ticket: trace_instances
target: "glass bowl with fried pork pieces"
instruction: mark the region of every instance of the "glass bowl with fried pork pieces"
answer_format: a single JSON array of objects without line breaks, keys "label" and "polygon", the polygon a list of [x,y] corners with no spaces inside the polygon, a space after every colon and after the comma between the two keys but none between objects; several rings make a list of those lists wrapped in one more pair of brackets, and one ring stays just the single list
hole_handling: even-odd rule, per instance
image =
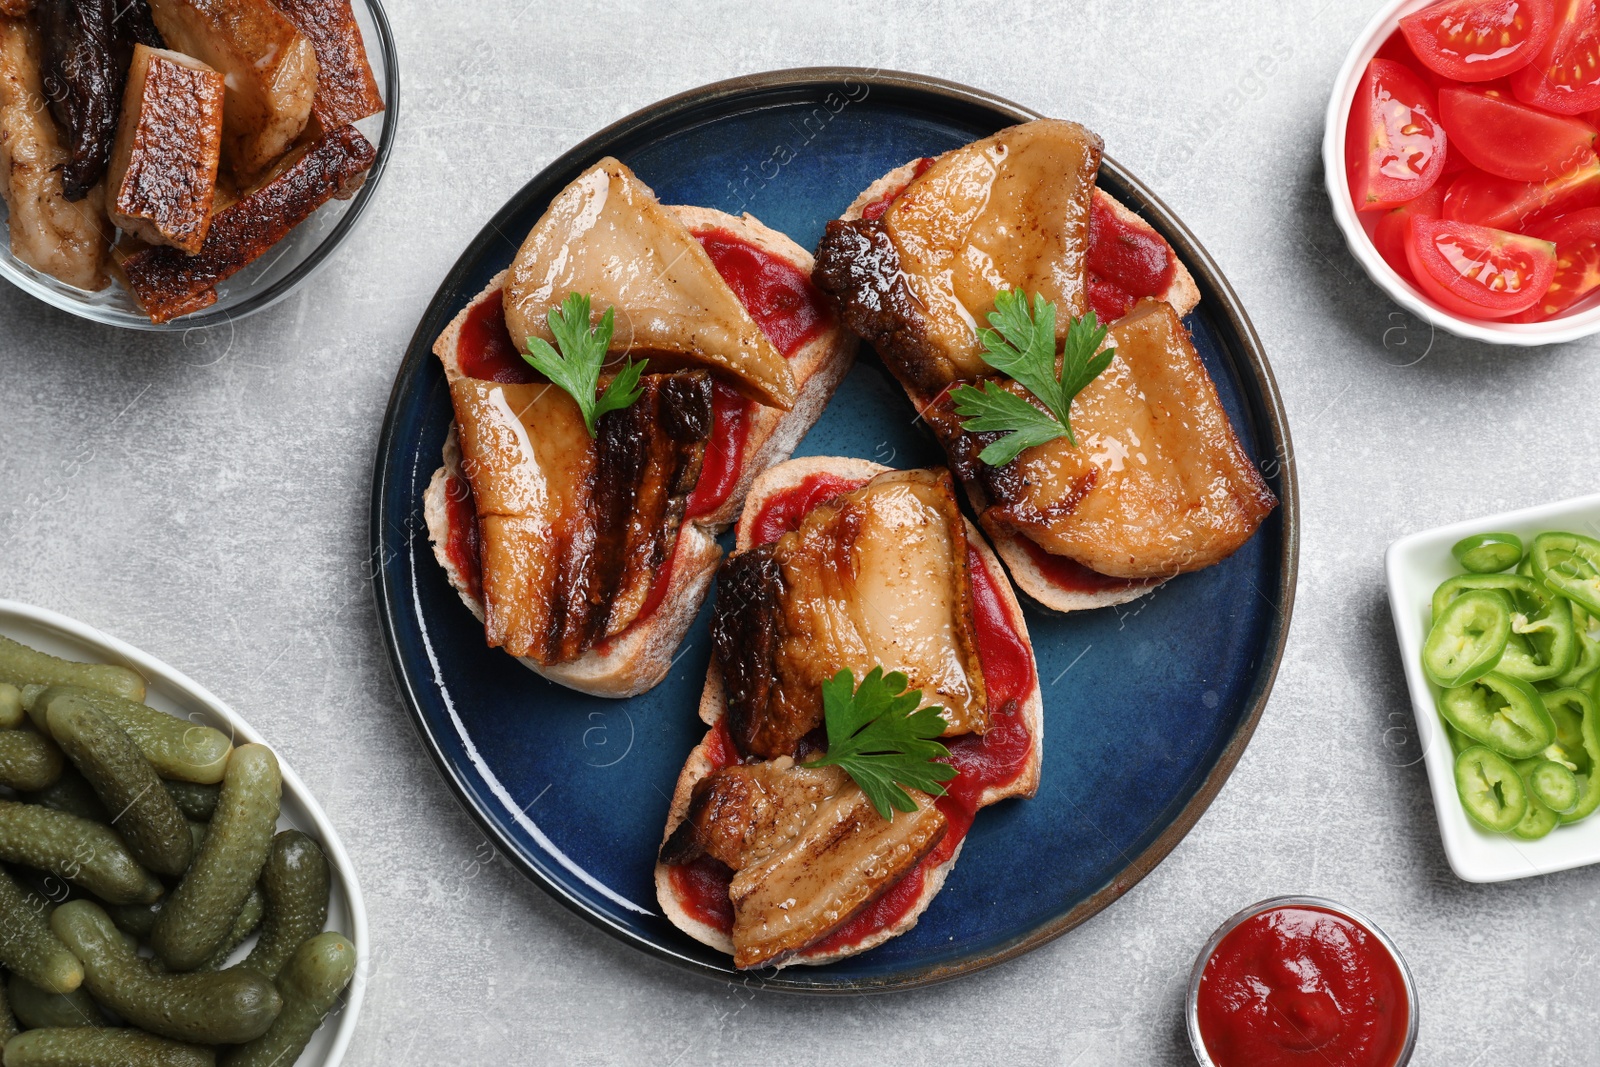
[{"label": "glass bowl with fried pork pieces", "polygon": [[320,268],[356,225],[378,184],[395,136],[398,76],[393,35],[379,0],[0,0],[0,221],[0,276],[51,306],[99,323],[142,330],[186,330],[236,320],[282,300]]}]

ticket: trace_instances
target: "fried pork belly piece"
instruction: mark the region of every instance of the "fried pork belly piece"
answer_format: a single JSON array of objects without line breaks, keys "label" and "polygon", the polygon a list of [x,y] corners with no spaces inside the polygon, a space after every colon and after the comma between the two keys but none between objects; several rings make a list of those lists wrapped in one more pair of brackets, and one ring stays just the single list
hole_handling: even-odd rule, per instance
[{"label": "fried pork belly piece", "polygon": [[1056,303],[1061,337],[1073,318],[1087,311],[1086,265],[1091,208],[1102,151],[1101,138],[1074,122],[1040,120],[1012,127],[937,158],[878,219],[830,222],[818,252],[814,280],[839,302],[844,323],[868,340],[901,377],[932,394],[951,382],[989,374],[978,336],[1001,288],[1018,289]]},{"label": "fried pork belly piece", "polygon": [[384,107],[349,0],[275,0],[276,4],[314,46],[318,62],[317,87],[312,110],[313,119],[321,129],[333,129],[382,112]]},{"label": "fried pork belly piece", "polygon": [[166,49],[166,42],[155,25],[148,0],[113,0],[116,9],[114,26],[117,39],[127,46],[139,44],[155,49]]},{"label": "fried pork belly piece", "polygon": [[863,677],[873,666],[904,673],[928,703],[944,707],[948,735],[988,730],[986,692],[975,642],[966,527],[947,471],[891,471],[811,511],[797,529],[764,546],[734,555],[721,571],[711,633],[727,701],[729,732],[741,754],[769,758],[793,754],[801,739],[824,723],[821,685],[844,667]]},{"label": "fried pork belly piece", "polygon": [[[1073,447],[1063,438],[1027,450],[1005,467],[989,467],[977,454],[999,435],[964,432],[947,394],[926,406],[923,416],[941,440],[961,478],[978,487],[984,525],[1018,532],[1051,553],[1071,558],[1102,574],[1133,579],[1165,578],[1210,566],[1230,556],[1252,536],[1278,502],[1236,437],[1213,384],[1181,321],[1169,303],[1146,299],[1114,326],[1106,342],[1118,350],[1114,363],[1073,401],[1071,419],[1080,447]],[[1027,397],[1017,383],[1001,380],[1001,387]]]},{"label": "fried pork belly piece", "polygon": [[222,137],[224,88],[222,76],[198,61],[175,52],[154,50],[141,44],[135,45],[119,128],[108,173],[108,210],[113,224],[151,245],[168,245],[190,254],[201,252],[210,223]]},{"label": "fried pork belly piece", "polygon": [[216,299],[215,286],[252,263],[329,200],[357,187],[376,157],[370,142],[351,126],[328,133],[264,185],[214,215],[201,252],[192,257],[172,248],[152,248],[132,254],[121,264],[129,286],[142,310],[158,323],[210,306]]},{"label": "fried pork belly piece", "polygon": [[313,45],[270,0],[150,0],[155,23],[171,48],[194,57],[222,74],[227,82],[223,161],[243,181],[253,180],[275,164],[306,129],[317,87],[318,64]]},{"label": "fried pork belly piece", "polygon": [[60,175],[66,199],[79,202],[104,177],[116,132],[126,66],[126,53],[118,47],[114,27],[117,0],[37,0],[34,16],[44,46],[43,83],[62,140],[70,155]]},{"label": "fried pork belly piece", "polygon": [[711,427],[712,383],[706,371],[642,375],[642,397],[628,408],[603,414],[591,440],[576,403],[567,393],[547,383],[505,384],[462,377],[450,383],[464,468],[472,488],[479,521],[485,627],[488,644],[548,666],[574,660],[605,638],[616,635],[638,618],[657,582],[664,580],[688,497],[698,480]]},{"label": "fried pork belly piece", "polygon": [[947,821],[925,793],[910,792],[918,810],[884,819],[861,790],[837,767],[806,769],[785,756],[770,762],[733,766],[714,772],[696,785],[688,815],[662,848],[661,861],[679,865],[709,854],[734,870],[729,892],[734,911],[732,935],[736,967],[747,968],[777,962],[830,934],[916,867],[946,833]]},{"label": "fried pork belly piece", "polygon": [[62,145],[43,92],[40,63],[43,48],[33,27],[28,19],[0,18],[0,192],[9,206],[10,250],[20,261],[71,286],[86,290],[100,290],[110,283],[105,268],[113,231],[104,217],[104,191],[96,185],[81,202],[69,202],[62,192],[61,170],[70,162],[70,154]]},{"label": "fried pork belly piece", "polygon": [[674,212],[658,203],[654,193],[623,164],[608,156],[560,192],[524,242],[512,264],[504,296],[507,327],[519,346],[530,336],[552,340],[546,316],[569,292],[592,293],[595,321],[610,307],[616,307],[614,347],[650,357],[655,367],[671,364],[704,366],[722,372],[733,386],[765,405],[790,410],[796,399],[794,379],[787,363],[717,271],[705,249]]}]

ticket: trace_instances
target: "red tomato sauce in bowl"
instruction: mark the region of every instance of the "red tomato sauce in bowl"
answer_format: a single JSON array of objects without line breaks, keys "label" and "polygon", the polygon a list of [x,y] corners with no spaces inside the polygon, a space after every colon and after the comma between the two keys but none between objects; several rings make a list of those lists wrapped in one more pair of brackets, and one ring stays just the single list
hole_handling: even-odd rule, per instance
[{"label": "red tomato sauce in bowl", "polygon": [[1417,1029],[1416,995],[1412,979],[1398,951],[1374,925],[1332,902],[1309,898],[1279,898],[1259,904],[1234,917],[1213,937],[1196,966],[1189,993],[1189,1031],[1198,1059],[1211,1067],[1294,1067],[1335,1064],[1345,1067],[1399,1067],[1409,1061]]}]

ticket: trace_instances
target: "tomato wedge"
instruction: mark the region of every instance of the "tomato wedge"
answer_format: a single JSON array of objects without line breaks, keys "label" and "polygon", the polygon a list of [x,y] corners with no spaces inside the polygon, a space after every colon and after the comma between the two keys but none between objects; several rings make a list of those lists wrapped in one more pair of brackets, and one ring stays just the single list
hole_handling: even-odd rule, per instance
[{"label": "tomato wedge", "polygon": [[1600,11],[1595,0],[1555,0],[1555,23],[1548,38],[1531,61],[1511,75],[1511,86],[1517,98],[1529,104],[1557,114],[1574,115],[1600,108]]},{"label": "tomato wedge", "polygon": [[1525,310],[1535,304],[1550,286],[1556,270],[1555,244],[1518,234],[1443,220],[1416,217],[1411,220],[1411,238],[1406,249],[1417,286],[1446,311],[1468,318],[1501,319]]},{"label": "tomato wedge", "polygon": [[1384,213],[1378,220],[1373,235],[1373,243],[1382,258],[1402,277],[1410,281],[1415,281],[1408,259],[1406,248],[1410,238],[1411,219],[1417,216],[1439,218],[1442,208],[1443,192],[1438,184],[1418,198]]},{"label": "tomato wedge", "polygon": [[1559,315],[1600,288],[1600,208],[1587,208],[1569,213],[1534,230],[1532,236],[1555,243],[1556,249],[1556,268],[1554,277],[1544,296],[1528,309],[1507,319],[1511,322],[1537,322]]},{"label": "tomato wedge", "polygon": [[1452,150],[1489,174],[1524,182],[1541,181],[1563,175],[1594,159],[1595,128],[1579,118],[1551,115],[1520,103],[1498,90],[1481,90],[1462,87],[1450,87],[1439,90],[1439,119],[1447,133]]},{"label": "tomato wedge", "polygon": [[1401,29],[1419,61],[1438,75],[1459,81],[1482,81],[1501,77],[1526,66],[1547,43],[1554,21],[1554,0],[1444,0],[1400,20]]},{"label": "tomato wedge", "polygon": [[1437,107],[1432,90],[1414,72],[1398,62],[1373,58],[1368,65],[1357,90],[1347,129],[1346,158],[1352,197],[1358,211],[1389,209],[1414,199],[1438,181],[1446,153],[1446,134],[1434,118]]},{"label": "tomato wedge", "polygon": [[1600,199],[1600,160],[1592,160],[1560,177],[1541,182],[1519,182],[1488,174],[1475,168],[1467,169],[1450,183],[1444,195],[1442,217],[1448,220],[1501,229],[1520,230],[1539,221],[1541,216],[1578,207],[1591,206]]}]

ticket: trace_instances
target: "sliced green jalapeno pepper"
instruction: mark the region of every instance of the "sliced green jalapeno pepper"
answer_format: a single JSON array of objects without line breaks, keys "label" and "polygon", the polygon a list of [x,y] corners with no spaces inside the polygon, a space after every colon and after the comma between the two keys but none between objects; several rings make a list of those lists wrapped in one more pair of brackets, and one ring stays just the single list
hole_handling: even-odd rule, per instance
[{"label": "sliced green jalapeno pepper", "polygon": [[1544,804],[1530,790],[1526,797],[1527,802],[1524,814],[1510,832],[1516,837],[1525,840],[1536,840],[1550,834],[1560,823],[1559,815]]},{"label": "sliced green jalapeno pepper", "polygon": [[1432,618],[1441,619],[1451,601],[1471,590],[1491,590],[1500,592],[1509,598],[1512,612],[1512,633],[1500,661],[1495,668],[1496,672],[1531,682],[1546,681],[1563,675],[1572,668],[1579,652],[1570,604],[1537,579],[1511,574],[1468,575],[1448,579],[1435,592],[1432,602]]},{"label": "sliced green jalapeno pepper", "polygon": [[1452,555],[1463,568],[1470,572],[1480,574],[1501,572],[1518,564],[1523,559],[1523,544],[1516,535],[1505,533],[1485,533],[1470,536],[1459,541],[1452,547]]},{"label": "sliced green jalapeno pepper", "polygon": [[1573,665],[1566,673],[1552,680],[1553,685],[1564,688],[1580,686],[1592,675],[1600,670],[1600,616],[1593,615],[1579,605],[1573,604],[1571,607],[1578,646],[1578,652]]},{"label": "sliced green jalapeno pepper", "polygon": [[1512,611],[1509,599],[1498,592],[1483,590],[1470,590],[1450,601],[1439,616],[1435,617],[1423,647],[1423,664],[1425,672],[1432,681],[1445,688],[1461,686],[1486,674],[1500,661],[1512,632]]},{"label": "sliced green jalapeno pepper", "polygon": [[1515,768],[1499,754],[1484,746],[1478,744],[1462,752],[1455,762],[1455,779],[1461,801],[1469,816],[1483,827],[1494,832],[1510,832],[1520,823],[1527,811],[1528,799],[1523,783]]},{"label": "sliced green jalapeno pepper", "polygon": [[1590,612],[1600,615],[1600,540],[1572,533],[1552,532],[1541,534],[1535,538],[1530,555],[1535,572],[1548,586]]},{"label": "sliced green jalapeno pepper", "polygon": [[1523,759],[1538,755],[1555,740],[1555,725],[1538,692],[1526,682],[1495,672],[1490,673],[1467,685],[1446,690],[1439,701],[1440,710],[1448,722],[1478,743],[1486,745],[1509,759]]},{"label": "sliced green jalapeno pepper", "polygon": [[1558,815],[1574,810],[1580,798],[1580,788],[1573,770],[1560,762],[1542,756],[1519,761],[1514,764],[1523,778],[1531,797]]},{"label": "sliced green jalapeno pepper", "polygon": [[1577,779],[1580,794],[1577,804],[1572,810],[1559,815],[1562,824],[1570,824],[1586,817],[1600,808],[1600,724],[1597,720],[1596,705],[1589,695],[1576,689],[1563,689],[1541,696],[1557,727],[1556,751],[1547,750],[1546,755],[1571,766]]}]

